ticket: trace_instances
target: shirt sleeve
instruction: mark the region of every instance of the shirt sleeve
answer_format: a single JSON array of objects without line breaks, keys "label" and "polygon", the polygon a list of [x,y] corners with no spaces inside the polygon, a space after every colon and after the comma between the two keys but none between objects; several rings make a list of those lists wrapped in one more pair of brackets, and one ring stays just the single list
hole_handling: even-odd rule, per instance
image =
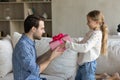
[{"label": "shirt sleeve", "polygon": [[32,53],[31,49],[27,46],[22,45],[19,49],[21,49],[19,51],[21,52],[18,54],[18,58],[20,62],[20,63],[26,71],[30,72],[32,74],[30,75],[35,75],[39,76],[40,72],[40,69],[37,63],[36,64],[36,59],[32,56],[36,54],[34,53]]},{"label": "shirt sleeve", "polygon": [[84,37],[80,37],[78,38],[73,38],[72,41],[76,43],[80,42],[83,38]]},{"label": "shirt sleeve", "polygon": [[102,35],[99,30],[99,32],[95,31],[97,32],[93,32],[93,33],[89,39],[88,39],[86,43],[78,43],[80,44],[73,42],[71,42],[67,41],[65,46],[67,47],[65,48],[69,48],[75,51],[80,52],[86,53],[87,52],[92,48],[99,42],[101,42]]}]

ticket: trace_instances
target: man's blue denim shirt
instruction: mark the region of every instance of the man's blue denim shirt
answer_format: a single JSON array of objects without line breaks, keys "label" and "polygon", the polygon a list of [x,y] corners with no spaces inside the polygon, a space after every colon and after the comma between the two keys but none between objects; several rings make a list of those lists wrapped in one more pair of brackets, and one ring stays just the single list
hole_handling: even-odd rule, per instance
[{"label": "man's blue denim shirt", "polygon": [[36,52],[35,46],[35,42],[30,39],[25,35],[23,34],[22,36],[16,45],[16,46],[13,52],[13,59],[12,57],[13,66],[14,80],[41,80],[40,77],[40,69],[37,63],[36,62],[37,55]]}]

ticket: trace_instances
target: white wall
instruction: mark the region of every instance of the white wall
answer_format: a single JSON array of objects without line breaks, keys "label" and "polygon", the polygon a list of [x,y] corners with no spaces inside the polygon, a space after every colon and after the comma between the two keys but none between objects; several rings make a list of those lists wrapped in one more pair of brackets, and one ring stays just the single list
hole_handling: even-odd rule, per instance
[{"label": "white wall", "polygon": [[85,24],[87,23],[86,18],[86,14],[90,11],[96,9],[101,10],[103,13],[105,17],[106,24],[108,25],[110,35],[111,34],[117,34],[116,32],[117,26],[120,22],[120,0],[53,0],[52,3],[52,11],[53,23],[53,27],[52,32],[53,30],[53,35],[55,35],[61,32],[69,34],[73,37],[77,37],[82,36],[88,31],[88,26]]}]

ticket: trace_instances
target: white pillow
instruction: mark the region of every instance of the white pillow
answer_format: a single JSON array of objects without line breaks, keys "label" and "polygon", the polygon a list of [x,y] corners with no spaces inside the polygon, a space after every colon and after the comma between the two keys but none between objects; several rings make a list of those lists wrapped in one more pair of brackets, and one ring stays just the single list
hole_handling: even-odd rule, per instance
[{"label": "white pillow", "polygon": [[[75,52],[69,49],[65,50],[64,54],[61,56],[55,59],[51,62],[47,68],[43,73],[46,74],[53,76],[60,77],[65,79],[69,79],[69,78],[73,77],[73,76],[76,72],[76,66],[77,62],[76,64],[77,60],[76,62],[77,58],[77,52]],[[50,49],[49,44],[49,43],[51,40],[51,38],[44,37],[43,36],[41,40],[36,40],[36,45],[37,55],[39,56],[43,54],[48,50]],[[15,41],[18,41],[21,35],[18,33],[14,33],[14,38],[12,38],[17,40],[13,40],[15,44],[16,43],[18,43]]]},{"label": "white pillow", "polygon": [[52,39],[51,38],[43,37],[42,36],[41,40],[35,40],[36,44],[35,42],[37,52],[37,56],[39,56],[43,54],[50,49],[49,44],[49,43]]},{"label": "white pillow", "polygon": [[[77,60],[76,62],[77,58],[77,52],[73,51],[69,49],[68,49],[63,53],[64,54],[59,57],[53,60],[45,70],[43,73],[46,74],[53,76],[61,77],[65,79],[66,80],[70,78],[75,77],[73,76],[76,72],[76,68],[77,62],[76,64]],[[49,42],[53,39],[49,38],[44,38],[44,37],[40,40],[36,40],[36,47],[38,55],[38,56],[42,54],[43,54],[50,49]]]},{"label": "white pillow", "polygon": [[5,75],[11,71],[12,71],[12,54],[13,50],[10,38],[10,36],[5,37],[4,39],[0,40],[0,77],[4,77]]},{"label": "white pillow", "polygon": [[14,32],[13,37],[12,35],[12,40],[13,46],[14,48],[16,44],[22,35],[23,34],[17,33],[19,32]]},{"label": "white pillow", "polygon": [[113,38],[115,39],[111,38],[113,39],[110,38],[108,41],[108,54],[106,56],[102,56],[102,55],[98,58],[97,63],[98,61],[97,70],[96,74],[97,72],[97,74],[106,73],[112,74],[116,72],[119,72],[120,74],[120,39],[116,38],[118,39]]},{"label": "white pillow", "polygon": [[62,56],[59,57],[52,61],[44,72],[45,74],[49,74],[49,75],[61,77],[65,79],[66,80],[67,80],[72,77],[75,77],[73,76],[76,71],[76,64],[77,60],[76,62],[77,58],[77,54],[76,56],[77,53],[69,49],[67,49]]}]

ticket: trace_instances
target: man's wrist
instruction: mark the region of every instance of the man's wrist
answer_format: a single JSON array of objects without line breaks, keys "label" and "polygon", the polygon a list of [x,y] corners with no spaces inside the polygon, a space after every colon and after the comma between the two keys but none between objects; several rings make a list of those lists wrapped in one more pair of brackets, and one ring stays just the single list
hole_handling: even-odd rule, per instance
[{"label": "man's wrist", "polygon": [[51,56],[50,55],[49,61],[51,62],[54,58]]}]

